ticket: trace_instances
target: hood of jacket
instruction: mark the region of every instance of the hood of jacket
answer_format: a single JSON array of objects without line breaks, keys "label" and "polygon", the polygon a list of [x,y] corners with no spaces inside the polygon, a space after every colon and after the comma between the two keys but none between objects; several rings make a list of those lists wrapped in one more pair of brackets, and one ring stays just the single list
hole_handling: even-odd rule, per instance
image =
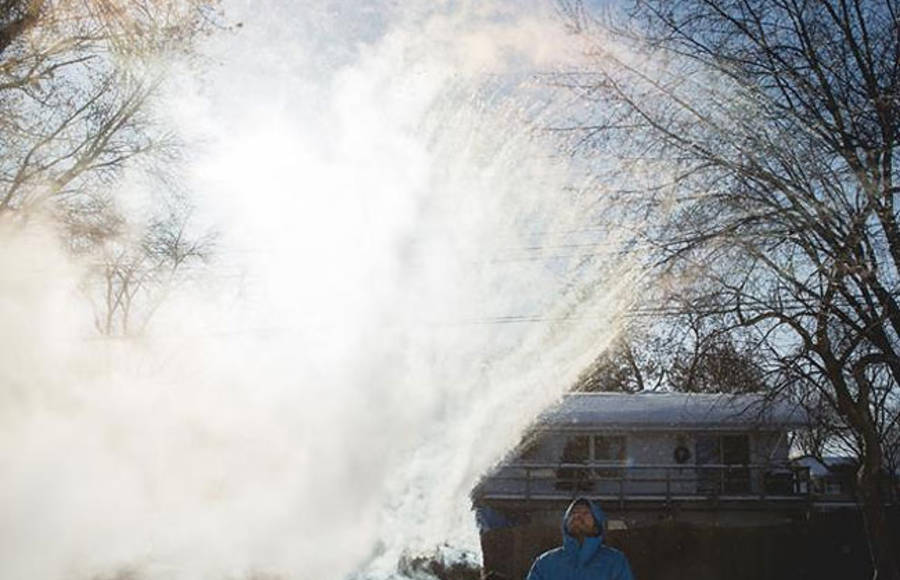
[{"label": "hood of jacket", "polygon": [[[606,515],[597,503],[586,498],[580,497],[572,501],[563,515],[562,523],[563,543],[563,549],[568,557],[574,558],[581,565],[590,560],[603,544],[605,523],[607,519]],[[585,537],[581,543],[573,536],[569,532],[567,528],[567,519],[572,509],[579,503],[584,503],[589,507],[595,521],[598,531],[596,536]]]}]

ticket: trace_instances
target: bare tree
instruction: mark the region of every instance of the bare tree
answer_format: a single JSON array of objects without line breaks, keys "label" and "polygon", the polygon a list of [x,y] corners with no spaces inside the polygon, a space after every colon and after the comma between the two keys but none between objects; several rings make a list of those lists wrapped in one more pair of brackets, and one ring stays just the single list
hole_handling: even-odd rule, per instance
[{"label": "bare tree", "polygon": [[591,71],[550,76],[554,84],[576,92],[590,105],[590,113],[564,128],[573,154],[618,156],[615,171],[640,172],[642,186],[627,191],[635,211],[654,211],[665,218],[648,227],[647,237],[663,270],[695,281],[690,297],[698,313],[712,310],[730,325],[754,331],[761,355],[778,364],[781,378],[770,383],[811,407],[825,406],[857,446],[859,456],[858,488],[878,579],[900,579],[893,541],[885,517],[882,485],[888,438],[897,425],[900,376],[900,241],[897,168],[900,121],[900,7],[894,0],[678,0],[636,1],[629,26],[616,28],[583,21],[577,30],[594,30],[597,41],[591,50],[595,65]]},{"label": "bare tree", "polygon": [[25,219],[35,214],[50,215],[60,222],[66,245],[79,255],[91,254],[102,267],[92,270],[105,285],[105,300],[95,302],[99,308],[98,328],[107,335],[132,329],[136,298],[168,286],[185,263],[208,256],[210,245],[204,236],[188,241],[186,206],[176,211],[170,205],[151,223],[129,223],[112,192],[123,170],[139,161],[172,161],[179,150],[179,142],[150,115],[149,107],[165,74],[164,63],[189,54],[196,39],[220,26],[216,0],[0,0],[0,214],[12,214]]},{"label": "bare tree", "polygon": [[661,361],[662,357],[659,352],[629,336],[620,336],[614,345],[604,351],[581,375],[572,389],[581,392],[618,392],[633,393],[656,390],[665,384],[666,375]]},{"label": "bare tree", "polygon": [[688,348],[679,349],[674,358],[668,372],[668,380],[674,390],[686,392],[711,393],[715,392],[735,394],[765,392],[767,387],[763,361],[759,360],[751,345],[741,344],[729,333],[711,332],[707,334],[700,334],[696,326],[687,327],[692,335]]},{"label": "bare tree", "polygon": [[634,323],[620,336],[612,347],[604,351],[581,376],[573,389],[579,391],[610,391],[634,393],[644,391],[671,391],[705,393],[752,393],[763,392],[767,390],[766,362],[759,357],[754,343],[749,341],[746,334],[719,327],[707,317],[689,312],[668,317],[661,323],[651,325]]},{"label": "bare tree", "polygon": [[[213,255],[217,236],[213,231],[198,231],[192,221],[193,207],[184,197],[176,196],[166,201],[162,209],[143,223],[119,221],[96,240],[90,239],[83,243],[91,266],[83,283],[83,289],[94,305],[95,325],[100,333],[107,336],[132,334],[143,329],[172,289],[188,281],[195,266],[207,263]],[[87,230],[89,236],[94,236],[101,227],[94,227]],[[72,232],[70,240],[77,240]]]},{"label": "bare tree", "polygon": [[3,144],[3,154],[0,158],[0,212],[23,211],[46,206],[47,202],[75,203],[99,183],[113,179],[126,161],[149,151],[165,151],[172,143],[166,132],[156,130],[146,108],[160,77],[150,58],[189,48],[191,39],[205,30],[211,4],[210,0],[4,0],[4,16],[0,21],[0,140]]}]

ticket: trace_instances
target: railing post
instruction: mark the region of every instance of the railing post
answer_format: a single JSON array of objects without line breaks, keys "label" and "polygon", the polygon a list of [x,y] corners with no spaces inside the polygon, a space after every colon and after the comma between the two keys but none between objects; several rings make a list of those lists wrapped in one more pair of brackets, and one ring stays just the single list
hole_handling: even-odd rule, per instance
[{"label": "railing post", "polygon": [[526,503],[530,502],[531,488],[532,473],[530,465],[525,467],[526,480],[525,499]]},{"label": "railing post", "polygon": [[807,501],[811,501],[813,496],[813,481],[811,480],[810,467],[803,466],[800,468],[806,483],[806,493]]},{"label": "railing post", "polygon": [[666,501],[669,502],[671,501],[671,468],[667,465],[665,469],[666,479]]}]

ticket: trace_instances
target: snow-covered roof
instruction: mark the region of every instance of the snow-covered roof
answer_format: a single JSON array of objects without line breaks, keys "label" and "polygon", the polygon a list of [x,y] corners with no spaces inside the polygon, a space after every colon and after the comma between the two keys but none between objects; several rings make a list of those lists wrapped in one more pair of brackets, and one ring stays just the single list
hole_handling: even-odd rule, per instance
[{"label": "snow-covered roof", "polygon": [[563,397],[559,404],[542,413],[538,420],[539,424],[546,428],[570,428],[636,429],[641,428],[666,429],[727,429],[772,428],[781,429],[801,427],[807,425],[807,418],[802,409],[783,402],[766,401],[762,395],[750,394],[743,395],[676,393],[646,393],[634,394],[612,393],[573,393]]}]

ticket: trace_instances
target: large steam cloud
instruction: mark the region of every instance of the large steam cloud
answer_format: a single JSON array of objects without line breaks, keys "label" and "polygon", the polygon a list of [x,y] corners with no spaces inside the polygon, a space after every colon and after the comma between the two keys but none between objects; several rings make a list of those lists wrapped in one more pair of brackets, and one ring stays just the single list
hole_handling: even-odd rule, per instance
[{"label": "large steam cloud", "polygon": [[180,76],[168,85],[170,122],[198,145],[189,175],[203,215],[223,228],[221,255],[207,282],[176,295],[159,311],[144,339],[127,342],[84,340],[90,325],[78,313],[77,271],[43,234],[39,244],[3,225],[0,368],[3,410],[0,578],[100,578],[124,570],[145,578],[243,578],[262,573],[288,578],[388,577],[396,573],[397,557],[443,544],[478,550],[467,494],[479,476],[507,451],[536,412],[559,396],[581,369],[612,337],[628,283],[628,265],[555,256],[551,246],[582,230],[601,208],[564,187],[578,177],[531,129],[550,113],[540,89],[526,83],[530,73],[551,68],[575,52],[562,28],[540,5],[431,3],[363,10],[342,2],[327,7],[272,1],[230,7],[244,27],[208,48],[217,69],[198,82]]}]

